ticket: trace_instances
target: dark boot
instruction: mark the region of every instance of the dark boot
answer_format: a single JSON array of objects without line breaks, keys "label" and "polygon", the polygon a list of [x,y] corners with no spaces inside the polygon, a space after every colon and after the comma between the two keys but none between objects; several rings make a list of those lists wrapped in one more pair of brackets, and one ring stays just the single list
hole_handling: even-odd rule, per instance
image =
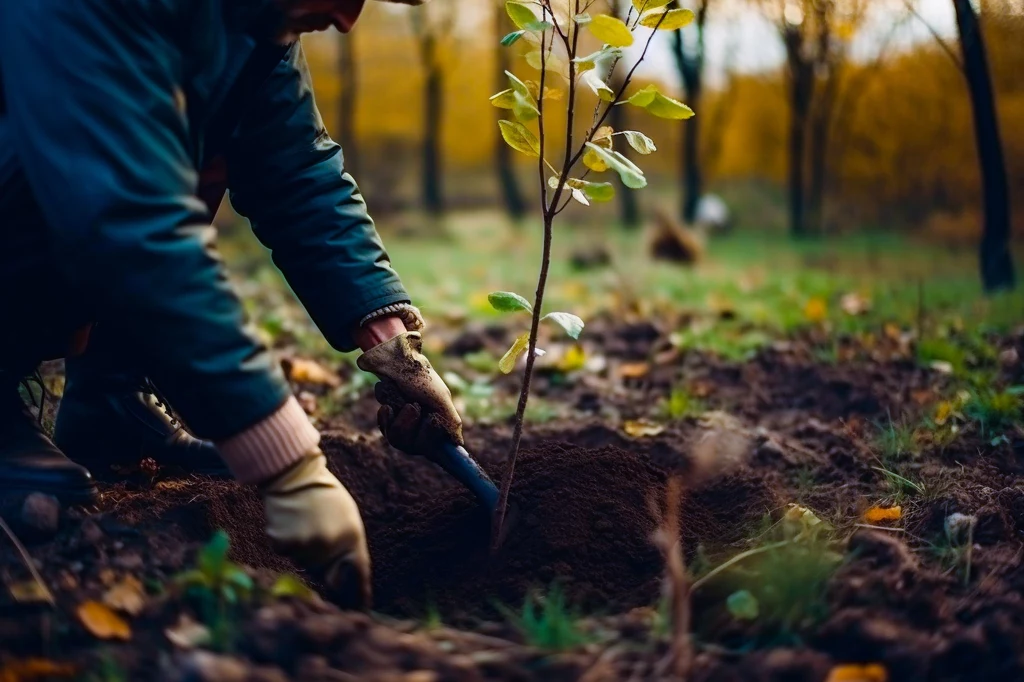
[{"label": "dark boot", "polygon": [[145,458],[151,458],[162,466],[169,466],[189,472],[215,476],[231,476],[213,444],[190,435],[149,381],[130,375],[90,366],[80,357],[66,362],[66,384],[57,415],[53,439],[68,456],[98,472],[111,466],[135,465]]},{"label": "dark boot", "polygon": [[[0,463],[0,496],[7,498],[39,491],[56,497],[64,504],[91,504],[98,499],[96,485],[87,469],[68,459],[45,434],[22,400],[16,380],[0,382]],[[0,371],[0,380],[5,377]]]}]

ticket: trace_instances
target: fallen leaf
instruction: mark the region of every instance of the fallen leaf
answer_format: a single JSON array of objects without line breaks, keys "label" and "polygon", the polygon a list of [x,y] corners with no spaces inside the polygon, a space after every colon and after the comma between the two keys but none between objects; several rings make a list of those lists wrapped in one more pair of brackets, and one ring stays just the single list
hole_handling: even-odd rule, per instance
[{"label": "fallen leaf", "polygon": [[864,512],[863,516],[865,523],[878,523],[884,521],[898,521],[902,516],[902,511],[901,506],[888,507],[872,506]]},{"label": "fallen leaf", "polygon": [[943,401],[938,404],[935,412],[934,419],[935,423],[940,426],[945,425],[953,413],[953,404],[949,401]]},{"label": "fallen leaf", "polygon": [[128,623],[105,605],[96,601],[85,601],[77,607],[76,613],[83,626],[94,636],[101,639],[116,639],[128,641],[131,637],[131,629]]},{"label": "fallen leaf", "polygon": [[133,576],[129,575],[105,592],[102,600],[105,605],[113,609],[124,612],[133,616],[138,615],[142,610],[145,604],[145,598],[143,586],[139,580]]},{"label": "fallen leaf", "polygon": [[813,323],[819,323],[825,320],[827,316],[827,305],[824,299],[820,297],[813,297],[807,301],[804,310],[804,315],[807,320]]},{"label": "fallen leaf", "polygon": [[211,631],[204,625],[195,621],[185,614],[181,614],[176,624],[164,630],[164,634],[171,643],[182,649],[190,649],[206,645],[212,640]]},{"label": "fallen leaf", "polygon": [[319,385],[323,385],[333,388],[340,386],[341,381],[339,376],[313,360],[298,357],[282,358],[281,363],[286,375],[290,381],[297,383]]},{"label": "fallen leaf", "polygon": [[632,362],[619,365],[619,374],[622,379],[640,379],[646,376],[650,371],[650,365],[645,362]]},{"label": "fallen leaf", "polygon": [[567,373],[577,371],[583,368],[586,363],[586,355],[582,347],[578,344],[573,344],[562,355],[557,362],[556,367],[560,372]]},{"label": "fallen leaf", "polygon": [[787,539],[800,540],[813,537],[823,526],[822,522],[813,511],[803,506],[791,503],[788,507],[782,519],[783,532]]},{"label": "fallen leaf", "polygon": [[291,574],[282,574],[276,580],[271,589],[271,594],[276,597],[294,597],[304,601],[319,601],[319,595],[296,576]]},{"label": "fallen leaf", "polygon": [[863,665],[851,664],[833,666],[825,682],[888,682],[888,677],[887,670],[881,664],[867,664]]},{"label": "fallen leaf", "polygon": [[32,682],[39,680],[58,678],[70,678],[77,674],[77,667],[70,664],[57,662],[41,658],[29,658],[20,660],[7,660],[0,664],[0,682]]},{"label": "fallen leaf", "polygon": [[664,427],[642,419],[640,420],[629,420],[623,423],[623,429],[626,434],[634,438],[651,437],[656,436],[664,431]]},{"label": "fallen leaf", "polygon": [[954,368],[949,361],[935,360],[930,363],[930,367],[937,372],[942,374],[949,375],[953,374]]},{"label": "fallen leaf", "polygon": [[46,586],[34,580],[19,582],[9,584],[8,589],[11,596],[16,602],[24,604],[53,603],[53,598]]}]

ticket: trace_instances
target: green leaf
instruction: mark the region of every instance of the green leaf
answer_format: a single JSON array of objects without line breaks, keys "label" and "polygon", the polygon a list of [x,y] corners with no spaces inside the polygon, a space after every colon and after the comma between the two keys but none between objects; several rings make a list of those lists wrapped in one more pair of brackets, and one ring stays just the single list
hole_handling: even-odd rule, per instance
[{"label": "green leaf", "polygon": [[604,149],[591,142],[587,142],[586,146],[610,168],[616,171],[625,185],[632,189],[639,189],[647,186],[647,181],[641,169],[620,153],[613,150]]},{"label": "green leaf", "polygon": [[271,588],[271,595],[278,598],[287,597],[297,598],[304,601],[317,601],[319,597],[316,592],[311,589],[296,576],[292,574],[282,574],[276,580]]},{"label": "green leaf", "polygon": [[522,333],[515,341],[509,349],[499,361],[498,366],[500,371],[505,374],[511,373],[520,355],[527,350],[529,343],[529,333]]},{"label": "green leaf", "polygon": [[201,550],[198,559],[199,569],[206,575],[210,577],[219,576],[223,573],[227,560],[230,543],[229,537],[225,531],[218,529],[210,540]]},{"label": "green leaf", "polygon": [[232,584],[241,590],[244,594],[248,594],[254,587],[252,579],[244,570],[237,566],[232,565],[228,569],[227,574],[225,578],[227,582]]},{"label": "green leaf", "polygon": [[507,34],[501,39],[500,44],[506,47],[510,46],[523,37],[526,31],[524,30],[519,30]]},{"label": "green leaf", "polygon": [[632,34],[623,21],[615,17],[601,14],[593,18],[586,26],[597,39],[608,45],[615,47],[626,47],[632,45],[634,39]]},{"label": "green leaf", "polygon": [[516,26],[520,29],[526,29],[528,24],[537,21],[537,17],[529,6],[518,2],[506,2],[505,8],[508,15]]},{"label": "green leaf", "polygon": [[647,155],[652,153],[658,149],[652,140],[644,134],[637,131],[624,131],[623,135],[625,136],[628,143],[634,150],[643,155]]},{"label": "green leaf", "polygon": [[685,27],[694,21],[695,16],[692,10],[686,9],[668,9],[664,7],[645,12],[640,19],[640,25],[650,28],[656,28],[659,30],[676,30]]},{"label": "green leaf", "polygon": [[623,102],[642,108],[646,108],[652,102],[659,91],[656,86],[652,84],[636,92]]},{"label": "green leaf", "polygon": [[529,23],[524,28],[528,31],[540,33],[546,30],[553,28],[553,24],[547,20],[542,21],[538,20]]},{"label": "green leaf", "polygon": [[755,620],[759,614],[759,603],[755,596],[747,590],[740,590],[731,594],[727,599],[727,607],[731,615],[739,620]]},{"label": "green leaf", "polygon": [[514,101],[512,109],[514,115],[519,121],[528,122],[537,119],[540,114],[539,109],[534,99],[530,96],[525,96],[518,92],[513,92]]},{"label": "green leaf", "polygon": [[553,312],[546,315],[541,319],[545,320],[549,319],[557,323],[564,328],[568,335],[574,339],[578,339],[584,327],[584,323],[581,318],[573,314],[562,312]]},{"label": "green leaf", "polygon": [[588,24],[592,21],[592,16],[588,13],[584,12],[576,15],[573,19],[577,24],[582,26]]},{"label": "green leaf", "polygon": [[533,308],[529,301],[522,296],[513,292],[499,291],[488,294],[488,300],[491,306],[496,310],[500,312],[516,312],[521,311],[532,312]]},{"label": "green leaf", "polygon": [[633,0],[633,5],[638,13],[642,14],[646,11],[666,6],[672,1],[670,0]]},{"label": "green leaf", "polygon": [[605,46],[600,50],[584,57],[578,57],[572,61],[577,65],[577,72],[581,74],[589,70],[599,67],[605,67],[613,61],[622,57],[623,51],[619,48]]},{"label": "green leaf", "polygon": [[210,579],[202,570],[194,569],[181,573],[175,577],[175,582],[180,585],[186,587],[203,587],[208,589],[213,585]]},{"label": "green leaf", "polygon": [[686,105],[672,98],[667,97],[659,92],[655,96],[653,101],[645,107],[648,112],[658,117],[673,120],[683,120],[691,118],[695,115],[694,111]]},{"label": "green leaf", "polygon": [[564,68],[562,60],[549,52],[545,60],[542,61],[540,49],[526,53],[525,58],[528,64],[533,68],[537,70],[542,70],[542,66],[548,71],[562,75]]},{"label": "green leaf", "polygon": [[540,143],[536,136],[521,123],[504,120],[500,120],[499,125],[502,136],[506,143],[514,149],[530,157],[536,158],[540,156]]},{"label": "green leaf", "polygon": [[510,88],[502,91],[491,96],[489,100],[493,106],[503,109],[512,109],[516,103],[514,90]]}]

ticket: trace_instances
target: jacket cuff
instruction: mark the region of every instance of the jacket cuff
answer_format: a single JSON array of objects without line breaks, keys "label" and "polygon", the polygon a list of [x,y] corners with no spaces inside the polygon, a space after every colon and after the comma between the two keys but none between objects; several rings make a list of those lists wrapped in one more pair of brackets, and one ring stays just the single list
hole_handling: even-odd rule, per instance
[{"label": "jacket cuff", "polygon": [[318,447],[320,436],[294,397],[290,396],[286,402],[272,414],[236,435],[216,443],[219,453],[231,472],[238,481],[245,484],[257,484],[269,480],[302,459]]}]

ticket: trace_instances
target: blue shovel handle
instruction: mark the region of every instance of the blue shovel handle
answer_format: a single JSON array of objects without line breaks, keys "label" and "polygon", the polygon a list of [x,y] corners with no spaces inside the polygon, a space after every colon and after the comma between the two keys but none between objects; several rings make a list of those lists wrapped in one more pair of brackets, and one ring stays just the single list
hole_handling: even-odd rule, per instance
[{"label": "blue shovel handle", "polygon": [[493,513],[497,505],[499,494],[498,488],[478,464],[463,447],[451,442],[447,442],[436,451],[431,459],[468,489],[490,513]]}]

